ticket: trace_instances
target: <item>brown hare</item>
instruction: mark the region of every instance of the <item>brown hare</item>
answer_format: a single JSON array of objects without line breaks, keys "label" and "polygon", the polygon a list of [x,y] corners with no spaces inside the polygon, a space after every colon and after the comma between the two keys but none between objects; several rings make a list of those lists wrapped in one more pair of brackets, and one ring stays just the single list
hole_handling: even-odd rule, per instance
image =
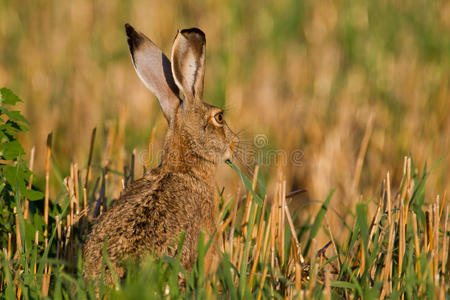
[{"label": "brown hare", "polygon": [[[178,238],[184,231],[185,239],[181,254],[181,263],[187,270],[191,269],[197,258],[197,244],[200,231],[212,235],[215,229],[216,212],[214,176],[217,163],[231,158],[235,152],[239,141],[237,135],[232,132],[224,119],[223,110],[202,102],[203,86],[205,70],[205,34],[199,29],[195,28],[180,30],[174,40],[171,57],[172,63],[151,40],[128,24],[125,27],[133,64],[138,75],[145,85],[158,99],[163,113],[168,123],[168,131],[165,138],[164,147],[160,165],[129,186],[112,206],[98,218],[83,247],[84,275],[88,280],[100,275],[103,257],[102,252],[106,242],[108,255],[119,278],[124,277],[125,271],[122,263],[124,259],[139,259],[151,253],[157,257],[165,255],[177,255]],[[105,266],[105,281],[111,284],[111,274],[109,269]],[[213,253],[209,251],[204,265],[210,266]],[[179,91],[185,96],[180,98]]]}]

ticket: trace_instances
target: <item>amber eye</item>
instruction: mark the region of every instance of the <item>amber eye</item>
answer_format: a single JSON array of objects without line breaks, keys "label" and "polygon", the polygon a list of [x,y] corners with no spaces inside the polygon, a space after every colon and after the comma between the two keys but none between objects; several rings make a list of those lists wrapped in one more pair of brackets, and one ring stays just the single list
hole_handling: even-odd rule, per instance
[{"label": "amber eye", "polygon": [[224,120],[223,114],[224,113],[221,112],[217,113],[214,117],[215,121],[219,124],[222,124]]}]

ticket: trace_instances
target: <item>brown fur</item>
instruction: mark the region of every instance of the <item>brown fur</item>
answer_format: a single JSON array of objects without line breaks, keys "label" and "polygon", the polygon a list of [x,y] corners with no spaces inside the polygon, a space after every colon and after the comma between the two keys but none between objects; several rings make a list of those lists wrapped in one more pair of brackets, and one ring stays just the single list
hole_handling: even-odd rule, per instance
[{"label": "brown fur", "polygon": [[[110,208],[100,216],[87,238],[83,249],[84,269],[85,278],[94,278],[100,273],[103,257],[102,253],[106,239],[107,243],[107,253],[120,279],[125,275],[123,260],[127,258],[138,260],[151,253],[158,257],[165,255],[173,256],[177,254],[178,237],[185,231],[185,240],[181,255],[181,263],[187,270],[191,269],[197,258],[197,244],[200,230],[211,235],[215,231],[217,206],[214,200],[214,177],[216,166],[221,160],[230,158],[238,141],[237,137],[224,122],[220,125],[213,117],[222,110],[201,101],[203,86],[205,47],[204,33],[197,29],[182,30],[176,37],[172,54],[172,61],[176,61],[172,67],[172,72],[167,73],[167,58],[162,54],[162,67],[158,62],[159,49],[144,35],[135,31],[131,26],[126,25],[129,45],[135,67],[139,75],[146,85],[157,95],[169,124],[160,166],[150,171],[142,178],[134,182]],[[214,249],[207,254],[205,265],[210,266],[214,256]],[[105,268],[107,282],[111,283],[110,269]],[[176,94],[178,87],[185,96],[182,101]],[[193,65],[196,72],[185,71]],[[192,54],[196,61],[188,61]],[[149,51],[140,53],[136,51]],[[186,56],[189,51],[193,52]]]}]

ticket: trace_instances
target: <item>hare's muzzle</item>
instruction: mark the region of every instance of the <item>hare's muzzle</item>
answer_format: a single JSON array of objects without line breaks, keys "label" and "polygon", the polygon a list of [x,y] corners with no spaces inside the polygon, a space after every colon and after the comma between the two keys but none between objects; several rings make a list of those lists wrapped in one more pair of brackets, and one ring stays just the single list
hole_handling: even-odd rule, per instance
[{"label": "hare's muzzle", "polygon": [[233,156],[234,153],[236,152],[238,144],[239,141],[237,139],[233,139],[230,144],[228,148],[225,152],[222,160],[226,162],[231,160]]}]

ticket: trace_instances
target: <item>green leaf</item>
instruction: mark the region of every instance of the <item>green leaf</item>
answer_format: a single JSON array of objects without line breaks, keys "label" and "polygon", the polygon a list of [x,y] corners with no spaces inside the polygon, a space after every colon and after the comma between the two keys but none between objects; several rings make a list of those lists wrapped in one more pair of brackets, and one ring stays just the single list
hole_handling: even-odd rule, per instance
[{"label": "green leaf", "polygon": [[10,185],[13,190],[14,191],[15,191],[17,179],[16,172],[16,167],[14,166],[6,165],[8,166],[4,166],[4,173],[6,180],[6,182]]},{"label": "green leaf", "polygon": [[35,201],[40,200],[44,197],[44,194],[42,192],[35,190],[29,190],[27,189],[25,193],[24,193],[26,198],[31,201]]},{"label": "green leaf", "polygon": [[256,210],[256,206],[254,201],[252,201],[251,205],[249,223],[250,224],[247,228],[247,237],[245,240],[244,250],[244,254],[242,257],[240,272],[240,287],[239,291],[241,296],[245,299],[247,285],[246,280],[247,282],[247,259],[250,246],[251,238],[251,233],[253,229],[255,217]]},{"label": "green leaf", "polygon": [[225,252],[221,268],[222,280],[221,278],[222,283],[225,288],[225,291],[228,291],[228,296],[232,299],[238,299],[238,295],[237,292],[236,287],[233,280],[233,276],[231,272],[232,268],[232,264],[230,262],[229,253]]},{"label": "green leaf", "polygon": [[27,191],[26,182],[25,184],[24,176],[27,176],[29,172],[28,169],[24,169],[22,165],[18,165],[16,166],[9,166],[5,167],[6,170],[5,175],[7,180],[10,184],[12,189],[17,193],[19,192],[22,197]]},{"label": "green leaf", "polygon": [[36,229],[35,226],[28,221],[27,221],[23,224],[25,224],[25,233],[26,231],[25,237],[26,249],[32,249],[33,241],[34,243]]},{"label": "green leaf", "polygon": [[29,121],[19,112],[21,111],[10,111],[4,107],[0,107],[0,110],[7,115],[9,119],[13,121],[22,122],[26,124],[29,124]]},{"label": "green leaf", "polygon": [[340,281],[331,281],[330,284],[331,287],[341,288],[345,288],[349,289],[354,290],[356,289],[356,285],[352,283],[348,282]]},{"label": "green leaf", "polygon": [[0,155],[1,157],[2,155],[5,160],[12,160],[16,159],[25,153],[21,145],[16,139],[12,141],[0,144]]},{"label": "green leaf", "polygon": [[5,279],[3,279],[6,283],[6,288],[5,293],[6,299],[15,299],[16,291],[16,286],[13,282],[12,274],[11,273],[12,267],[10,262],[4,255],[0,255],[2,259],[2,263],[4,271],[3,276],[1,276]]},{"label": "green leaf", "polygon": [[23,102],[18,96],[13,93],[10,89],[6,88],[1,88],[0,91],[0,104],[14,105],[18,102]]},{"label": "green leaf", "polygon": [[240,171],[238,167],[235,166],[232,162],[228,161],[226,163],[239,175],[247,190],[252,194],[254,199],[258,202],[259,205],[262,205],[263,201],[259,195],[253,190],[252,185],[252,181]]},{"label": "green leaf", "polygon": [[[367,205],[364,203],[358,203],[356,206],[357,220],[358,228],[359,226],[361,236],[363,243],[365,254],[365,255],[366,261],[368,257],[367,249],[368,245],[369,229],[367,223]],[[367,261],[366,262],[366,267],[367,265]]]},{"label": "green leaf", "polygon": [[33,222],[36,229],[37,230],[40,232],[40,237],[41,237],[44,231],[44,228],[45,224],[43,219],[41,215],[37,214],[33,214]]},{"label": "green leaf", "polygon": [[9,141],[12,140],[16,140],[16,137],[17,133],[22,132],[28,131],[28,127],[20,123],[15,122],[17,121],[8,120],[5,124],[1,124],[0,126],[1,134],[1,138],[7,138],[5,139]]}]

